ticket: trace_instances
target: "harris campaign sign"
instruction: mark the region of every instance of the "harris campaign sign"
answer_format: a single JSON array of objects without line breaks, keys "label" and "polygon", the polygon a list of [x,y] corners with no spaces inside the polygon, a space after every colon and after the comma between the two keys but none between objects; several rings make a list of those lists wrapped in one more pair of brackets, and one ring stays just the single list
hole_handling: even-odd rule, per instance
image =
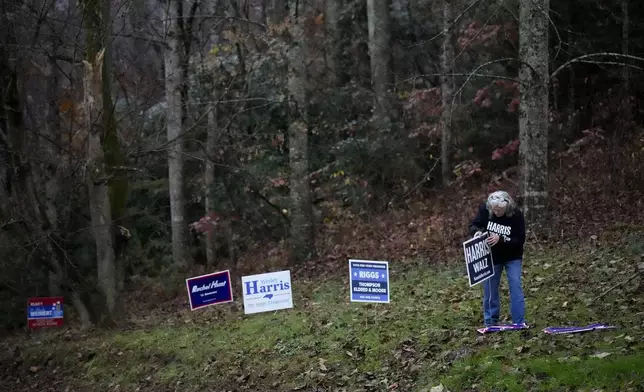
[{"label": "harris campaign sign", "polygon": [[469,281],[470,287],[483,282],[495,275],[491,251],[486,241],[488,237],[487,233],[464,242],[463,245],[465,260]]},{"label": "harris campaign sign", "polygon": [[242,277],[244,312],[248,314],[285,309],[293,308],[292,289],[291,279],[289,270],[253,275]]},{"label": "harris campaign sign", "polygon": [[233,298],[230,274],[229,270],[208,274],[186,279],[186,283],[190,304],[191,310],[197,309],[212,305],[232,302]]}]

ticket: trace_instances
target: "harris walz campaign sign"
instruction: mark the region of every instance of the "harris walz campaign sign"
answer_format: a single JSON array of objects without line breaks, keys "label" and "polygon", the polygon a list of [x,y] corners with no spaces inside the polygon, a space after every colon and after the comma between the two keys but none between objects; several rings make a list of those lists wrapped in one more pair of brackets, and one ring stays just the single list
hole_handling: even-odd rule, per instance
[{"label": "harris walz campaign sign", "polygon": [[212,305],[232,302],[233,298],[230,274],[229,270],[209,274],[186,279],[187,290],[189,297],[191,310],[197,309]]},{"label": "harris walz campaign sign", "polygon": [[470,288],[494,276],[494,269],[492,255],[489,247],[486,241],[488,237],[487,232],[482,235],[464,242],[463,244],[465,260],[469,281]]},{"label": "harris walz campaign sign", "polygon": [[34,297],[28,299],[28,327],[32,329],[47,327],[53,327],[62,326],[64,318],[63,309],[63,297]]}]

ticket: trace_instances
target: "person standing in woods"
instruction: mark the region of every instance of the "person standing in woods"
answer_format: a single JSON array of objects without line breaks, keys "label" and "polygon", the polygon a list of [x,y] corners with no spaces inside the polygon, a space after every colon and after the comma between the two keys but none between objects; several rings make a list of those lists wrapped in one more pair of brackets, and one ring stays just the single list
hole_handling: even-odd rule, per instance
[{"label": "person standing in woods", "polygon": [[514,201],[506,191],[496,191],[489,195],[486,202],[480,205],[478,212],[469,227],[470,234],[476,237],[488,232],[487,242],[491,249],[495,274],[483,284],[483,299],[484,321],[485,326],[490,326],[498,323],[500,309],[499,288],[502,271],[506,270],[510,293],[510,311],[513,324],[525,324],[525,304],[522,286],[522,266],[525,237],[525,223],[523,214],[517,207]]}]

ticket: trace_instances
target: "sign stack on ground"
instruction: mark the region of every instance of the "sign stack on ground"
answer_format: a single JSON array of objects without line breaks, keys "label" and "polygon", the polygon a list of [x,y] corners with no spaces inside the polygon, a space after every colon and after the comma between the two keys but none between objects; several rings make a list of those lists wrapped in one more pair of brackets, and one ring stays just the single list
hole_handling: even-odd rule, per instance
[{"label": "sign stack on ground", "polygon": [[614,326],[612,326],[601,323],[597,323],[582,327],[578,326],[562,327],[548,327],[543,329],[543,333],[556,335],[559,334],[565,334],[585,332],[596,330],[611,329],[617,328]]},{"label": "sign stack on ground", "polygon": [[228,270],[186,279],[187,290],[189,297],[191,310],[193,310],[217,304],[232,302],[233,298],[231,283],[230,272]]},{"label": "sign stack on ground", "polygon": [[488,333],[494,332],[498,332],[514,330],[518,330],[527,329],[531,327],[526,323],[521,323],[519,324],[505,324],[488,326],[486,327],[477,329],[478,332],[483,334]]},{"label": "sign stack on ground", "polygon": [[47,327],[55,327],[63,325],[64,316],[63,309],[63,297],[34,297],[28,299],[28,327],[32,329]]},{"label": "sign stack on ground", "polygon": [[377,261],[355,260],[351,259],[349,262],[350,284],[350,298],[351,302],[365,302],[386,303],[390,303],[389,277],[388,262],[384,261]]},{"label": "sign stack on ground", "polygon": [[492,255],[489,246],[486,241],[488,237],[487,233],[464,242],[463,245],[465,260],[469,281],[470,287],[474,286],[487,280],[494,276],[494,269]]},{"label": "sign stack on ground", "polygon": [[244,313],[248,314],[285,309],[293,307],[291,284],[290,271],[286,270],[277,272],[246,276],[242,277]]}]

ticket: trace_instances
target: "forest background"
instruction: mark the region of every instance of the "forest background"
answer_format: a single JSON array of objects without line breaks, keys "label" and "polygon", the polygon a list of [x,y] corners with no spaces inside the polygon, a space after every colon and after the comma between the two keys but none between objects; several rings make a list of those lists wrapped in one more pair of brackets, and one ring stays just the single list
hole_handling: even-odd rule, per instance
[{"label": "forest background", "polygon": [[[527,216],[527,248],[538,253],[567,246],[610,247],[630,251],[628,268],[637,268],[644,253],[642,218],[642,88],[644,6],[635,1],[571,0],[426,1],[422,0],[359,1],[215,0],[122,1],[2,0],[0,12],[0,254],[0,311],[4,330],[24,329],[26,297],[63,294],[66,299],[66,322],[83,330],[98,327],[124,327],[145,312],[170,313],[187,306],[184,279],[202,273],[230,269],[236,276],[290,268],[297,277],[327,278],[344,274],[349,256],[429,267],[462,263],[461,244],[468,237],[466,226],[489,191],[503,189],[514,195]],[[639,279],[633,289],[641,294]]]}]

